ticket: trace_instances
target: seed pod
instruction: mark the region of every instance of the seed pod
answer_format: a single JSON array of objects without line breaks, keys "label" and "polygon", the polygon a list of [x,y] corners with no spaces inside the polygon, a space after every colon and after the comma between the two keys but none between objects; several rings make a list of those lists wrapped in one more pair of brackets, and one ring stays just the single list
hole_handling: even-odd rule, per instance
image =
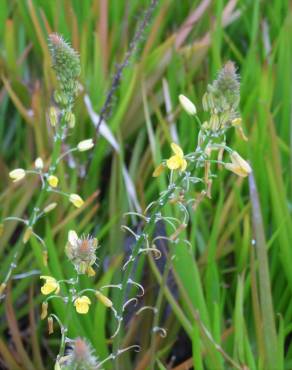
[{"label": "seed pod", "polygon": [[53,321],[53,317],[49,316],[51,317],[48,317],[47,321],[48,325],[48,333],[49,335],[54,333],[54,326],[53,328],[54,324]]},{"label": "seed pod", "polygon": [[25,232],[22,240],[25,245],[29,240],[33,232],[33,231],[32,227],[28,227]]},{"label": "seed pod", "polygon": [[41,317],[41,320],[43,320],[47,317],[48,311],[48,301],[47,303],[46,301],[42,303]]}]

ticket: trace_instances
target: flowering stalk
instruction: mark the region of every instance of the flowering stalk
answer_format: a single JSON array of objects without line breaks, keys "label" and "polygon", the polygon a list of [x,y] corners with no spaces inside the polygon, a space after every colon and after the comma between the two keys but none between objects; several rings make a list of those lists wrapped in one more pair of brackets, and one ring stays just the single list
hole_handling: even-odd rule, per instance
[{"label": "flowering stalk", "polygon": [[[35,162],[35,170],[16,169],[10,172],[10,176],[13,182],[17,182],[25,178],[27,174],[35,174],[39,176],[41,180],[41,188],[32,213],[27,220],[8,217],[2,220],[2,224],[7,221],[19,221],[24,223],[26,227],[21,238],[16,246],[16,252],[13,257],[9,270],[5,276],[3,284],[6,284],[17,264],[17,261],[21,255],[25,245],[33,234],[41,244],[43,249],[44,263],[46,266],[47,250],[44,239],[33,231],[34,226],[41,217],[54,209],[57,204],[53,203],[48,205],[41,210],[49,192],[53,192],[65,195],[74,206],[78,208],[83,205],[83,199],[77,194],[66,194],[56,188],[58,188],[59,180],[55,174],[57,165],[62,157],[61,152],[62,144],[67,135],[67,131],[75,126],[75,117],[72,111],[75,99],[78,93],[78,78],[80,74],[80,63],[78,54],[60,37],[56,34],[49,35],[49,41],[52,60],[52,66],[56,73],[58,83],[58,87],[54,94],[54,98],[56,105],[49,107],[49,118],[51,125],[55,132],[50,163],[48,170],[44,172],[44,164],[42,158],[37,158]],[[93,147],[93,143],[90,138],[79,143],[75,150],[82,151],[88,150]]]},{"label": "flowering stalk", "polygon": [[[226,133],[230,127],[238,128],[241,123],[238,111],[239,99],[239,85],[238,78],[233,62],[228,62],[219,73],[217,78],[212,85],[208,85],[207,91],[203,98],[203,108],[210,113],[210,120],[201,124],[195,105],[187,98],[180,94],[179,98],[182,108],[200,124],[197,147],[195,151],[186,155],[177,144],[172,143],[171,147],[174,154],[155,169],[153,176],[159,176],[167,167],[170,171],[170,182],[166,191],[162,192],[157,200],[150,205],[146,210],[150,215],[140,215],[145,222],[144,229],[138,237],[129,227],[123,227],[136,236],[136,241],[129,259],[124,266],[125,270],[121,285],[121,290],[116,304],[118,317],[122,322],[123,304],[126,299],[127,286],[133,271],[134,263],[142,250],[152,252],[154,248],[149,248],[159,236],[152,240],[156,222],[161,219],[173,225],[169,217],[162,217],[161,212],[168,202],[177,203],[184,212],[185,217],[171,237],[160,237],[172,242],[186,226],[188,218],[188,211],[184,204],[189,205],[192,201],[194,210],[204,197],[211,197],[211,192],[213,179],[216,175],[212,171],[212,167],[216,164],[229,170],[242,177],[248,176],[251,171],[249,164],[236,152],[226,145]],[[185,200],[191,183],[203,185],[203,189],[197,199]],[[166,284],[166,280],[171,264],[171,252],[167,259],[167,263],[161,284]],[[154,368],[154,356],[155,348],[154,335],[152,335],[151,348],[152,358],[151,368]],[[121,336],[121,331],[119,331],[113,343],[114,350],[120,346]],[[153,331],[158,328],[159,317],[157,313],[154,317]],[[223,159],[224,151],[229,154],[232,163],[225,163]],[[162,292],[158,297],[155,313],[159,309],[162,298]],[[211,158],[214,152],[218,152],[217,159]],[[143,249],[143,243],[149,247]],[[119,369],[118,362],[115,369]]]}]

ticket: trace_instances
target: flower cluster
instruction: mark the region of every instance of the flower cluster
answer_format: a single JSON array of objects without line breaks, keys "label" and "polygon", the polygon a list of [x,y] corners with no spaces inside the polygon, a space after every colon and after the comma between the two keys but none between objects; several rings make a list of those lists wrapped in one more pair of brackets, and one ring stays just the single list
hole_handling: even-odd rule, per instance
[{"label": "flower cluster", "polygon": [[[227,62],[218,75],[217,79],[210,85],[208,85],[207,92],[204,94],[202,102],[204,111],[210,111],[210,119],[201,124],[198,140],[198,146],[194,152],[185,156],[182,149],[177,143],[171,143],[171,148],[174,153],[170,158],[164,161],[154,170],[153,175],[155,177],[160,175],[166,167],[172,171],[179,171],[180,173],[186,171],[188,165],[188,161],[192,162],[196,161],[196,167],[203,167],[205,171],[203,181],[206,186],[206,193],[210,196],[213,175],[211,171],[211,163],[216,163],[223,166],[239,176],[244,177],[248,176],[251,172],[251,166],[238,153],[226,145],[225,140],[225,133],[231,127],[235,127],[238,131],[243,139],[247,140],[242,128],[242,119],[240,118],[238,110],[240,97],[240,89],[239,78],[236,72],[236,68],[232,62]],[[186,96],[180,95],[179,100],[182,107],[190,116],[194,116],[200,124],[200,120],[197,114],[197,108]],[[228,152],[230,157],[231,162],[222,162],[224,151]],[[212,159],[212,152],[218,152],[217,159]]]}]

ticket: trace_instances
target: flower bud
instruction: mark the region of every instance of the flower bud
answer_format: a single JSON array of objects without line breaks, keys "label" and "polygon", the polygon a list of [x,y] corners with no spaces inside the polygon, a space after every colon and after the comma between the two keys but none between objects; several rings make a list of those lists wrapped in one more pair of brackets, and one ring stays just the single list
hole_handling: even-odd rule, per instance
[{"label": "flower bud", "polygon": [[113,305],[112,301],[100,292],[98,291],[96,291],[95,294],[98,300],[105,306],[109,308],[113,306]]},{"label": "flower bud", "polygon": [[52,127],[55,127],[58,122],[58,114],[57,109],[53,106],[52,105],[49,109],[49,119]]},{"label": "flower bud", "polygon": [[46,301],[42,303],[41,318],[41,320],[43,320],[47,317],[48,311],[48,301],[47,303]]},{"label": "flower bud", "polygon": [[14,181],[12,182],[16,182],[19,181],[25,177],[26,173],[26,171],[25,170],[21,168],[16,168],[18,169],[15,169],[9,172],[9,177]]},{"label": "flower bud", "polygon": [[69,199],[69,201],[77,208],[81,208],[84,203],[83,199],[77,194],[70,194]]},{"label": "flower bud", "polygon": [[180,96],[179,94],[179,100],[182,107],[186,112],[187,114],[192,115],[190,116],[196,115],[197,112],[196,107],[187,97],[181,94]]},{"label": "flower bud", "polygon": [[89,150],[94,147],[94,144],[92,139],[86,139],[88,140],[84,140],[78,143],[77,147],[80,152],[86,151]]},{"label": "flower bud", "polygon": [[74,128],[75,127],[76,117],[75,119],[75,114],[70,111],[67,111],[64,115],[64,119],[66,123],[67,123],[70,128]]},{"label": "flower bud", "polygon": [[0,286],[0,297],[4,292],[5,290],[7,285],[5,284],[7,283],[1,283]]},{"label": "flower bud", "polygon": [[48,326],[48,333],[49,335],[53,333],[54,333],[54,326],[53,319],[50,315],[50,318],[49,316],[47,320]]},{"label": "flower bud", "polygon": [[59,180],[56,176],[52,175],[51,174],[48,178],[48,182],[49,184],[52,188],[56,188],[58,185]]},{"label": "flower bud", "polygon": [[67,96],[62,92],[57,90],[54,93],[54,98],[56,103],[62,105],[62,106],[66,106],[68,104],[68,100]]},{"label": "flower bud", "polygon": [[42,170],[44,166],[44,164],[42,158],[38,157],[35,161],[35,168],[39,170]]},{"label": "flower bud", "polygon": [[48,204],[43,210],[44,213],[48,213],[55,209],[57,205],[57,203],[55,202]]},{"label": "flower bud", "polygon": [[28,227],[25,232],[22,240],[25,245],[29,240],[33,232],[33,231],[32,227]]},{"label": "flower bud", "polygon": [[47,266],[48,264],[48,254],[47,250],[44,250],[42,253],[42,257],[44,266]]},{"label": "flower bud", "polygon": [[159,177],[162,173],[164,171],[165,167],[163,164],[161,164],[157,166],[154,171],[152,175],[154,177]]}]

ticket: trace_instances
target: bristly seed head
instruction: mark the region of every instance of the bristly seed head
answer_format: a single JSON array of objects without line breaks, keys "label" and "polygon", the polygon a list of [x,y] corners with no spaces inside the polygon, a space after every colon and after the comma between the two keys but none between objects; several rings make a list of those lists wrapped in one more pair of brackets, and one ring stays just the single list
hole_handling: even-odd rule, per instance
[{"label": "bristly seed head", "polygon": [[81,70],[80,61],[78,53],[67,43],[64,40],[60,35],[54,33],[54,34],[49,35],[49,46],[52,59],[52,66],[56,73],[58,80],[60,84],[60,89],[63,94],[70,100],[74,99],[77,94],[78,88],[78,82],[77,80],[80,74]]},{"label": "bristly seed head", "polygon": [[96,251],[98,244],[97,239],[90,236],[91,235],[79,237],[75,231],[71,230],[68,235],[68,242],[66,248],[66,252],[67,256],[74,266],[76,270],[80,275],[86,273],[92,277],[92,271],[91,266],[95,263],[96,259],[95,251]]},{"label": "bristly seed head", "polygon": [[84,369],[89,370],[98,369],[98,360],[95,355],[94,357],[93,350],[90,345],[85,339],[81,338],[76,338],[71,344],[65,356],[59,360],[62,362],[61,370],[82,370]]}]

